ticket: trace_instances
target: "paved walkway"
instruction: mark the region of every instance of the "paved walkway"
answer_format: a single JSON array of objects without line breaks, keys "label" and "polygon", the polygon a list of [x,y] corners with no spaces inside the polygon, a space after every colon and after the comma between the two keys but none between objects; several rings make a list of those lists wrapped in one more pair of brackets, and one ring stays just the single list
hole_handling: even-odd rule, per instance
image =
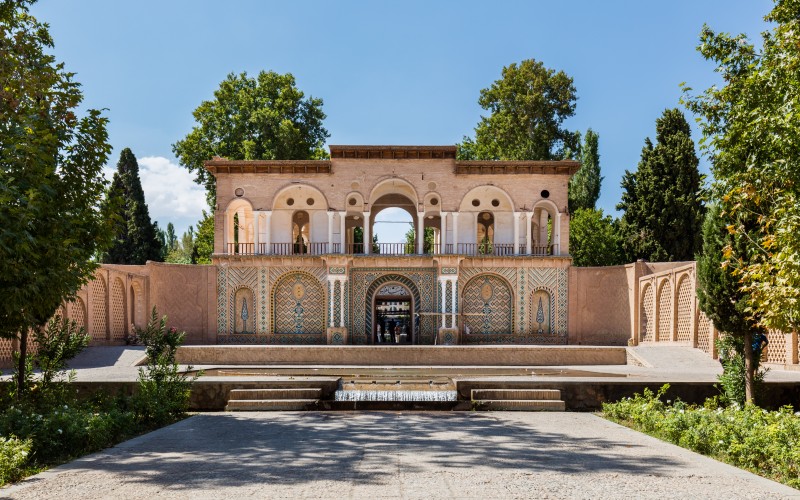
[{"label": "paved walkway", "polygon": [[288,413],[202,414],[42,474],[9,489],[0,490],[0,495],[16,499],[58,499],[123,498],[127,500],[165,498],[190,499],[213,498],[546,498],[624,499],[637,498],[718,498],[723,499],[800,498],[800,492],[583,413],[363,413]]}]

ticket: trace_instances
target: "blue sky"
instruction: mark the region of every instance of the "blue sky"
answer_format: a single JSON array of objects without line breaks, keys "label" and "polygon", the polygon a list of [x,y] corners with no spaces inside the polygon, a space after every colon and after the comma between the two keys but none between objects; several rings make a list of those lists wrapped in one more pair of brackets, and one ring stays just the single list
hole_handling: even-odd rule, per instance
[{"label": "blue sky", "polygon": [[681,81],[701,90],[718,81],[713,69],[695,50],[703,22],[718,31],[745,32],[756,42],[767,26],[762,20],[773,4],[768,0],[574,1],[451,1],[366,2],[166,1],[139,0],[135,2],[42,0],[31,8],[34,15],[51,25],[56,56],[83,86],[86,107],[107,108],[113,167],[122,148],[130,147],[140,160],[144,188],[151,214],[163,226],[171,220],[180,232],[196,222],[204,205],[203,192],[177,164],[170,146],[193,128],[192,111],[211,95],[228,73],[246,71],[254,76],[261,69],[294,73],[301,91],[323,99],[330,144],[452,144],[471,134],[483,111],[477,103],[480,90],[499,78],[503,66],[532,57],[573,77],[579,98],[575,116],[568,121],[568,128],[584,131],[591,126],[598,133],[604,181],[598,206],[611,214],[621,195],[620,180],[625,169],[635,170],[645,138],[654,136],[655,120],[665,108],[678,106]]}]

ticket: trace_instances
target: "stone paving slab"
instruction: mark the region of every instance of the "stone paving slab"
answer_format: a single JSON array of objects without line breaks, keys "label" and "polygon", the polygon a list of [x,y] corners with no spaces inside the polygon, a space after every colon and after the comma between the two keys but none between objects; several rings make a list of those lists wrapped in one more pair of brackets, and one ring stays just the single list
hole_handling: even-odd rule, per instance
[{"label": "stone paving slab", "polygon": [[39,475],[0,492],[0,497],[19,499],[123,498],[127,500],[163,498],[192,499],[219,498],[399,498],[492,498],[601,499],[696,498],[723,499],[800,498],[798,491],[693,453],[585,413],[505,413],[286,412],[239,414],[199,414],[179,423]]}]

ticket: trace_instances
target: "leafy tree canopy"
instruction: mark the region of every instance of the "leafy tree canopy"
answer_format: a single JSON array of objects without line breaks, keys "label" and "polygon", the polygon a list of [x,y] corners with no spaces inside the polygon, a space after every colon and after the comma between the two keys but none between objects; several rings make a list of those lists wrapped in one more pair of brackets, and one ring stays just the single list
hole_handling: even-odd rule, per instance
[{"label": "leafy tree canopy", "polygon": [[617,265],[625,263],[622,253],[615,220],[610,216],[604,216],[602,209],[580,208],[570,218],[570,241],[569,246],[574,266],[602,266]]},{"label": "leafy tree canopy", "polygon": [[672,261],[692,260],[701,247],[701,229],[704,213],[702,185],[702,178],[698,170],[698,162],[688,123],[680,109],[666,110],[656,122],[656,145],[646,138],[637,172],[625,171],[622,182],[623,194],[621,203],[616,206],[623,211],[620,228],[627,260]]},{"label": "leafy tree canopy", "polygon": [[107,202],[115,205],[108,210],[115,210],[117,216],[113,245],[102,257],[103,263],[122,264],[145,264],[147,260],[162,261],[161,249],[156,226],[151,222],[140,180],[138,162],[129,147],[122,150],[107,198]]},{"label": "leafy tree canopy", "polygon": [[489,116],[482,117],[475,130],[475,140],[465,137],[458,149],[459,159],[536,160],[552,160],[564,158],[567,150],[577,150],[579,136],[563,127],[563,121],[574,114],[577,97],[572,78],[562,71],[549,70],[539,61],[528,59],[518,64],[514,63],[502,69],[502,77],[480,93],[479,103],[482,108],[490,112]]},{"label": "leafy tree canopy", "polygon": [[774,24],[772,30],[762,33],[763,45],[758,51],[745,36],[714,32],[707,26],[703,28],[698,49],[705,58],[717,64],[716,70],[723,76],[724,85],[711,87],[699,95],[692,95],[692,88],[684,87],[687,107],[701,116],[705,152],[711,160],[716,183],[715,187],[734,242],[723,249],[726,262],[734,268],[748,298],[750,313],[766,327],[787,331],[800,325],[800,45],[797,40],[800,29],[800,3],[796,0],[779,0],[764,20]]},{"label": "leafy tree canopy", "polygon": [[233,160],[322,159],[328,156],[323,147],[329,134],[323,126],[325,115],[322,110],[323,99],[306,97],[295,85],[295,78],[289,73],[282,75],[272,71],[262,71],[254,78],[247,77],[247,73],[229,74],[214,93],[214,99],[202,102],[193,114],[197,124],[187,136],[173,145],[173,150],[182,166],[195,173],[197,183],[207,186],[209,203],[213,206],[215,202],[215,179],[203,167],[204,162],[218,156]]},{"label": "leafy tree canopy", "polygon": [[29,329],[44,325],[55,312],[62,301],[77,292],[98,265],[91,258],[110,244],[111,226],[104,212],[98,208],[104,193],[105,183],[101,170],[110,152],[106,130],[107,120],[96,110],[88,110],[81,119],[76,114],[82,98],[78,83],[50,53],[54,45],[47,26],[29,14],[29,0],[0,2],[0,158],[0,322],[0,337],[21,339],[20,384],[25,374],[25,347]]},{"label": "leafy tree canopy", "polygon": [[594,209],[599,196],[603,178],[600,174],[599,136],[591,129],[587,129],[580,153],[581,167],[571,179],[569,185],[569,208],[571,214],[580,209]]}]

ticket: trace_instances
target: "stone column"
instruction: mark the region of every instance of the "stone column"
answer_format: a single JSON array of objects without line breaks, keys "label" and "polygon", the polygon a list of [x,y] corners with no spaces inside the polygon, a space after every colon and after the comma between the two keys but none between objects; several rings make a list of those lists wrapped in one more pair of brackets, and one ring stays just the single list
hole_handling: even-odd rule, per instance
[{"label": "stone column", "polygon": [[458,220],[459,212],[452,212],[453,224],[453,246],[454,246],[453,250],[453,254],[459,254],[457,246],[459,242],[458,233]]},{"label": "stone column", "polygon": [[446,254],[446,244],[447,240],[446,236],[447,230],[447,212],[441,212],[440,215],[441,222],[440,227],[440,247],[439,254]]},{"label": "stone column", "polygon": [[343,212],[339,212],[340,224],[340,254],[346,254],[346,211],[341,211]]},{"label": "stone column", "polygon": [[265,246],[265,254],[272,254],[271,243],[271,217],[272,211],[264,211],[265,219],[265,236],[264,240]]},{"label": "stone column", "polygon": [[519,255],[519,228],[520,218],[521,212],[512,212],[513,218],[512,216],[514,226],[513,231],[513,255]]},{"label": "stone column", "polygon": [[561,218],[561,214],[559,211],[553,221],[552,233],[553,235],[554,249],[553,251],[554,255],[561,255],[561,240],[560,242],[561,235],[560,226]]},{"label": "stone column", "polygon": [[372,242],[370,232],[370,212],[363,212],[363,216],[364,220],[363,225],[363,253],[368,256],[371,252],[371,246]]},{"label": "stone column", "polygon": [[327,211],[328,223],[328,234],[326,248],[326,253],[332,253],[333,237],[333,223],[334,211]]},{"label": "stone column", "polygon": [[238,242],[239,246],[238,250],[241,255],[243,248],[242,244],[246,243],[247,237],[246,228],[247,222],[243,208],[237,211],[238,217]]},{"label": "stone column", "polygon": [[419,255],[422,255],[424,250],[424,239],[425,235],[424,224],[424,212],[417,212],[418,221],[417,244],[417,249],[416,253]]},{"label": "stone column", "polygon": [[526,212],[526,231],[525,229],[526,237],[526,254],[531,256],[532,252],[532,236],[531,232],[532,226],[532,218],[533,212]]}]

